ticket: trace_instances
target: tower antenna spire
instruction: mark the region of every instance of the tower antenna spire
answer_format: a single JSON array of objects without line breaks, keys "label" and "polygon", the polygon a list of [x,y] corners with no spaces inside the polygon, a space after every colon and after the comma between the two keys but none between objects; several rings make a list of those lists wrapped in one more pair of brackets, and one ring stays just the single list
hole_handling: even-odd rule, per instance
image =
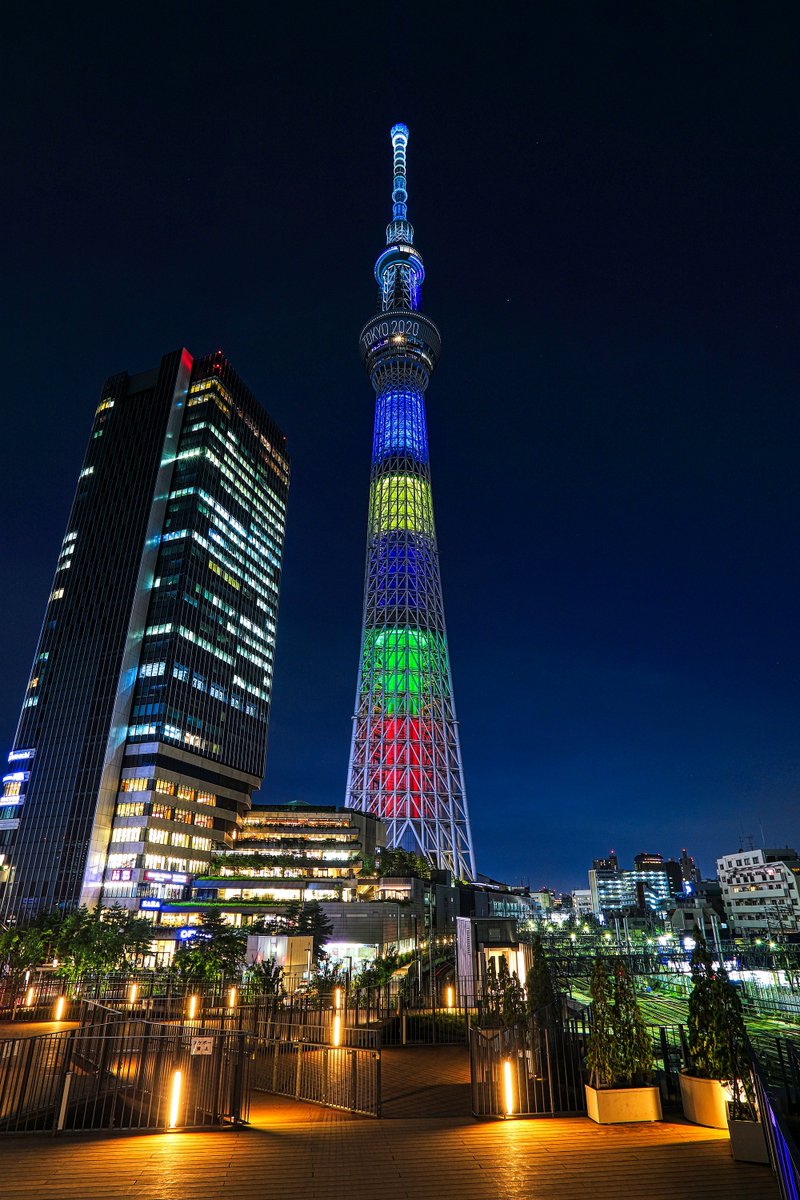
[{"label": "tower antenna spire", "polygon": [[391,129],[390,136],[393,149],[393,189],[392,193],[393,211],[393,220],[407,220],[407,190],[406,149],[410,136],[408,127],[402,123],[397,123]]}]

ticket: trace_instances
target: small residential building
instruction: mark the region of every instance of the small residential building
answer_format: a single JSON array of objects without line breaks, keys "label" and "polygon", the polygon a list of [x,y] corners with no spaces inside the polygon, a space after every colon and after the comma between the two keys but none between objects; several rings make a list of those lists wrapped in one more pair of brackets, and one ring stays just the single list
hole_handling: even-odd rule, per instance
[{"label": "small residential building", "polygon": [[592,899],[591,889],[575,889],[572,893],[572,908],[574,916],[579,920],[593,914]]},{"label": "small residential building", "polygon": [[784,847],[740,850],[717,859],[717,875],[721,887],[722,899],[728,922],[734,936],[757,936],[776,937],[800,931],[800,858],[794,848]]}]

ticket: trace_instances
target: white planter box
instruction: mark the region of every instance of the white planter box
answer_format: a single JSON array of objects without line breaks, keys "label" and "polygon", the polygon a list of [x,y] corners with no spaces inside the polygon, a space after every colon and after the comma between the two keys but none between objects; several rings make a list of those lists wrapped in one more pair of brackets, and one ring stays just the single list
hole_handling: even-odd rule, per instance
[{"label": "white planter box", "polygon": [[585,1085],[588,1117],[600,1124],[650,1121],[662,1120],[662,1111],[658,1086],[598,1089]]},{"label": "white planter box", "polygon": [[738,1161],[769,1164],[769,1155],[764,1127],[761,1122],[746,1120],[733,1120],[729,1118],[728,1123],[731,1145],[732,1157]]},{"label": "white planter box", "polygon": [[728,1094],[719,1081],[692,1076],[683,1071],[679,1075],[684,1114],[689,1121],[711,1128],[728,1129],[727,1108]]}]

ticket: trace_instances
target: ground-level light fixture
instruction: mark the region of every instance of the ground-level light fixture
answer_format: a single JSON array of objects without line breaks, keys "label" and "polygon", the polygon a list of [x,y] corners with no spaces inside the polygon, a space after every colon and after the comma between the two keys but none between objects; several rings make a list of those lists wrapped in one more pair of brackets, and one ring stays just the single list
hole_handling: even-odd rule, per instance
[{"label": "ground-level light fixture", "polygon": [[27,989],[24,1001],[24,1007],[29,1008],[33,1006],[34,1001],[35,991],[32,986]]},{"label": "ground-level light fixture", "polygon": [[63,1019],[66,1003],[66,997],[61,996],[56,999],[54,1018],[55,1021],[59,1021]]},{"label": "ground-level light fixture", "polygon": [[332,1043],[335,1048],[341,1046],[342,1036],[342,1018],[338,1013],[334,1015],[332,1031]]},{"label": "ground-level light fixture", "polygon": [[198,1007],[198,996],[193,994],[189,997],[188,1006],[188,1020],[194,1020],[196,1016]]},{"label": "ground-level light fixture", "polygon": [[235,1009],[237,1002],[237,988],[234,986],[230,986],[228,994],[228,1009]]},{"label": "ground-level light fixture", "polygon": [[454,1006],[454,989],[452,985],[448,985],[445,990],[445,1003],[447,1008],[452,1009]]},{"label": "ground-level light fixture", "polygon": [[503,1078],[504,1100],[505,1112],[507,1116],[513,1115],[514,1111],[514,1094],[512,1074],[512,1066],[511,1061],[507,1059],[503,1064]]},{"label": "ground-level light fixture", "polygon": [[131,1005],[135,1004],[138,996],[138,984],[134,981],[129,985],[128,997],[128,1001]]},{"label": "ground-level light fixture", "polygon": [[341,1009],[342,1005],[342,988],[337,986],[334,990],[334,1007],[337,1011]]},{"label": "ground-level light fixture", "polygon": [[180,1104],[182,1091],[183,1075],[181,1070],[174,1070],[172,1077],[168,1127],[172,1129],[178,1125],[180,1110]]}]

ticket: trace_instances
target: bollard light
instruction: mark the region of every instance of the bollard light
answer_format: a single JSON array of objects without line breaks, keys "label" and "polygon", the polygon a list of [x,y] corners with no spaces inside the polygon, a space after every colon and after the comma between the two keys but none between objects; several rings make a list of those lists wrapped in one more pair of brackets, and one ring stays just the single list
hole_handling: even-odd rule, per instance
[{"label": "bollard light", "polygon": [[33,1006],[35,992],[33,987],[29,987],[26,993],[24,1003],[24,1007],[29,1008]]},{"label": "bollard light", "polygon": [[342,1006],[342,991],[341,987],[336,987],[334,990],[334,1006],[335,1010],[340,1010]]},{"label": "bollard light", "polygon": [[341,1045],[342,1031],[342,1018],[338,1013],[333,1017],[332,1040],[333,1047],[338,1047]]},{"label": "bollard light", "polygon": [[191,995],[188,1004],[188,1020],[194,1020],[197,1014],[198,1002],[198,995]]},{"label": "bollard light", "polygon": [[62,996],[57,999],[55,1007],[54,1020],[58,1021],[62,1020],[66,1004],[66,998]]},{"label": "bollard light", "polygon": [[236,1006],[237,1000],[237,989],[235,986],[231,986],[229,990],[228,997],[228,1008],[233,1010]]},{"label": "bollard light", "polygon": [[448,985],[445,990],[445,999],[446,1007],[452,1009],[454,1006],[454,989],[452,985]]},{"label": "bollard light", "polygon": [[138,996],[138,984],[132,981],[129,987],[128,999],[129,1004],[134,1005]]},{"label": "bollard light", "polygon": [[506,1115],[513,1115],[514,1109],[514,1093],[512,1075],[512,1065],[510,1060],[505,1060],[503,1066],[504,1096]]},{"label": "bollard light", "polygon": [[168,1127],[172,1129],[178,1125],[180,1109],[180,1104],[182,1089],[182,1072],[178,1070],[173,1071],[170,1101],[169,1120]]}]

